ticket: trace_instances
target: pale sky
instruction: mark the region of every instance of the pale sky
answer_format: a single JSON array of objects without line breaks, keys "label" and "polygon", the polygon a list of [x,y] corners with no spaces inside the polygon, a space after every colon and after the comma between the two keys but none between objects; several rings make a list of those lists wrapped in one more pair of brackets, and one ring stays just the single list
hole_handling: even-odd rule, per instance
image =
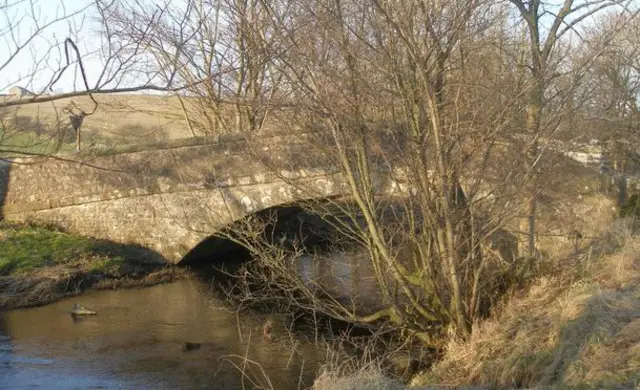
[{"label": "pale sky", "polygon": [[[65,38],[72,37],[78,46],[83,56],[90,87],[93,87],[103,68],[103,63],[97,50],[102,46],[101,37],[97,34],[98,26],[95,18],[96,12],[93,0],[0,0],[0,93],[6,93],[11,86],[18,85],[37,92],[42,92],[42,88],[50,81],[63,64],[64,54],[63,42]],[[71,65],[54,87],[54,90],[65,92],[84,89],[75,65]],[[74,16],[68,17],[49,26],[36,38],[30,42],[26,42],[35,30],[36,19],[40,25],[44,25],[63,15],[71,15],[80,12]],[[3,67],[9,57],[15,52],[16,45],[26,44],[25,48],[8,65]],[[15,25],[10,32],[9,25]],[[5,4],[13,4],[7,8]],[[558,0],[549,3],[559,3]],[[633,0],[634,4],[640,0]]]},{"label": "pale sky", "polygon": [[[72,37],[83,56],[100,47],[100,37],[96,33],[95,8],[84,9],[93,4],[92,0],[33,0],[33,8],[30,1],[10,0],[0,0],[0,93],[6,93],[11,86],[18,85],[40,93],[56,72],[64,65],[64,48],[62,44],[67,37]],[[74,76],[75,66],[70,66],[54,87],[66,92],[81,88],[80,82],[74,86]],[[101,68],[98,55],[90,55],[85,60],[90,85],[98,78]],[[49,24],[34,40],[27,42],[36,30],[38,25],[43,26]],[[10,57],[16,52],[16,46],[26,45],[8,65],[2,68]],[[55,19],[69,15],[73,15],[55,23]],[[6,2],[15,5],[2,9]],[[14,26],[10,33],[9,26]]]}]

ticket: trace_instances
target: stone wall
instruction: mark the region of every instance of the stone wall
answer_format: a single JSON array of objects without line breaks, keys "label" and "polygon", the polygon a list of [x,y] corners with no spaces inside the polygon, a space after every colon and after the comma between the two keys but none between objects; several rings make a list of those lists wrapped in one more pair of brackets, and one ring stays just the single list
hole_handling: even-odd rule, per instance
[{"label": "stone wall", "polygon": [[[263,209],[305,199],[348,194],[346,183],[329,168],[318,169],[322,157],[286,138],[273,137],[255,142],[238,138],[217,141],[205,140],[201,144],[167,145],[161,148],[131,150],[99,155],[78,155],[73,161],[60,158],[38,158],[16,159],[0,167],[0,195],[3,218],[9,221],[33,222],[58,226],[73,233],[129,244],[138,244],[156,251],[170,261],[177,262],[191,249],[204,239],[231,222]],[[397,184],[383,180],[380,185],[387,191],[397,190]]]}]

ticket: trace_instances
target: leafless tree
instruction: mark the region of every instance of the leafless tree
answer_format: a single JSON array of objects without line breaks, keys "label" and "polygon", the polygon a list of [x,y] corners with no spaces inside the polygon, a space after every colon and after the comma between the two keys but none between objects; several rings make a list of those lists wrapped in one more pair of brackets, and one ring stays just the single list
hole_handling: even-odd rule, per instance
[{"label": "leafless tree", "polygon": [[617,193],[618,207],[623,207],[626,202],[627,188],[627,174],[629,169],[638,169],[638,151],[635,146],[638,140],[638,125],[639,113],[637,103],[637,96],[640,86],[637,39],[640,35],[638,13],[616,14],[612,13],[601,16],[586,33],[585,43],[581,52],[576,54],[578,61],[585,57],[594,59],[591,66],[584,73],[583,81],[579,90],[583,102],[577,111],[577,116],[590,130],[590,137],[598,139],[612,169],[611,181]]},{"label": "leafless tree", "polygon": [[[190,0],[185,2],[167,2],[162,6],[140,3],[132,5],[124,1],[113,2],[106,17],[121,42],[143,42],[148,55],[155,59],[157,73],[168,82],[180,82],[190,85],[182,101],[195,108],[202,118],[190,117],[205,134],[214,131],[245,130],[254,131],[263,127],[270,111],[270,103],[278,92],[281,77],[275,70],[267,50],[276,36],[264,21],[267,16],[265,8],[259,0],[230,0],[211,2]],[[141,23],[150,27],[147,31],[140,28]]]},{"label": "leafless tree", "polygon": [[[535,256],[536,210],[539,182],[539,163],[542,157],[539,145],[542,137],[552,137],[558,125],[549,119],[549,97],[550,87],[561,71],[557,60],[562,40],[568,34],[576,31],[579,26],[594,15],[611,7],[627,5],[629,1],[603,0],[579,2],[572,0],[565,0],[559,5],[555,6],[541,0],[509,0],[516,8],[527,28],[528,41],[525,47],[528,52],[526,64],[529,76],[527,87],[529,94],[526,104],[525,132],[528,142],[525,165],[529,178],[526,190],[527,215],[521,226],[528,236],[526,249],[530,257]],[[574,88],[570,88],[563,92],[565,96]],[[549,27],[545,28],[545,20],[549,20]]]},{"label": "leafless tree", "polygon": [[[497,263],[511,261],[494,256],[487,242],[515,213],[518,205],[506,205],[521,177],[513,169],[494,169],[498,163],[512,168],[515,154],[507,153],[503,139],[509,127],[507,119],[518,99],[488,86],[499,81],[502,75],[493,72],[481,81],[477,80],[479,70],[470,65],[473,59],[491,60],[491,49],[482,54],[478,48],[495,48],[493,24],[505,9],[474,0],[460,2],[408,1],[349,1],[287,1],[262,4],[277,38],[265,55],[280,72],[290,100],[275,113],[290,131],[290,140],[299,139],[295,130],[306,130],[303,160],[337,168],[353,203],[334,201],[310,204],[313,211],[325,216],[340,214],[344,219],[329,219],[336,229],[365,254],[361,257],[372,271],[382,307],[372,313],[361,313],[352,306],[331,298],[319,301],[316,294],[327,289],[320,284],[312,288],[302,283],[292,268],[299,253],[285,251],[277,242],[255,244],[265,226],[238,228],[231,237],[249,247],[266,266],[251,278],[260,278],[263,286],[276,285],[299,305],[355,323],[388,323],[431,345],[437,344],[436,330],[452,329],[463,337],[470,335],[472,323],[487,309],[491,294],[498,290]],[[391,178],[402,195],[390,201],[380,190]],[[252,157],[264,159],[276,173],[284,166],[257,151]]]}]

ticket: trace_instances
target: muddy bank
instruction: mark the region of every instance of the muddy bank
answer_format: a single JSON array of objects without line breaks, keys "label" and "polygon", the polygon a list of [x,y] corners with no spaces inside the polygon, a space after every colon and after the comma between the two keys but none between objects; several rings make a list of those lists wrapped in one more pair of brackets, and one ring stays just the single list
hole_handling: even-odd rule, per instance
[{"label": "muddy bank", "polygon": [[158,254],[145,248],[74,235],[50,227],[14,224],[0,222],[0,310],[47,304],[61,298],[79,294],[87,289],[108,289],[147,286],[168,282],[187,277],[188,272],[180,268],[167,265]]},{"label": "muddy bank", "polygon": [[175,281],[189,277],[190,273],[185,269],[172,266],[152,265],[128,265],[121,270],[104,272],[89,269],[87,264],[71,266],[67,265],[59,265],[39,268],[30,272],[18,275],[0,277],[0,310],[6,310],[47,304],[62,298],[77,295],[88,289],[109,289],[142,287]]}]

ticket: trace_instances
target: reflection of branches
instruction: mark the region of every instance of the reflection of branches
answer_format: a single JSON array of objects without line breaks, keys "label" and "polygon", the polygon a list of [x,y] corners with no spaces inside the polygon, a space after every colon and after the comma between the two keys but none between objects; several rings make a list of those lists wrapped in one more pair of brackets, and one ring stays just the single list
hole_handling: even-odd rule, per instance
[{"label": "reflection of branches", "polygon": [[[229,363],[241,373],[243,388],[245,387],[245,380],[250,381],[251,388],[262,389],[275,389],[269,377],[259,363],[248,358],[249,350],[251,343],[251,333],[247,342],[247,348],[244,356],[236,354],[230,354],[222,356],[218,359]],[[254,368],[259,370],[258,374],[253,373]],[[234,360],[240,360],[240,365]]]},{"label": "reflection of branches", "polygon": [[283,306],[287,306],[306,309],[313,313],[317,312],[343,321],[362,324],[374,323],[389,315],[391,308],[383,308],[368,314],[360,314],[359,303],[356,296],[344,297],[337,295],[335,289],[341,281],[337,275],[312,275],[308,278],[301,275],[300,262],[308,261],[312,264],[321,263],[330,269],[331,260],[326,261],[307,252],[302,246],[300,241],[302,237],[291,239],[276,235],[277,230],[273,228],[278,222],[274,213],[265,217],[250,216],[236,223],[234,227],[222,231],[218,235],[234,242],[248,249],[255,259],[238,275],[231,275],[240,279],[228,293],[236,303],[243,302],[251,306],[261,303],[277,302]]}]

